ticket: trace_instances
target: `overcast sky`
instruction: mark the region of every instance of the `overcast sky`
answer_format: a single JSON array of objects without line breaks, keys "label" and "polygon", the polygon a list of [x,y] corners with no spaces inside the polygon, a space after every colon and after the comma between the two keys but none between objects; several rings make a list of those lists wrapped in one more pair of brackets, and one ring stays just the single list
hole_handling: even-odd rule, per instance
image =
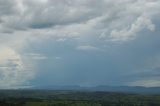
[{"label": "overcast sky", "polygon": [[109,85],[120,86],[118,85],[139,86],[144,86],[149,87],[160,86],[160,9],[160,0],[0,0],[0,88],[16,88],[37,86],[60,85],[75,85],[86,86]]}]

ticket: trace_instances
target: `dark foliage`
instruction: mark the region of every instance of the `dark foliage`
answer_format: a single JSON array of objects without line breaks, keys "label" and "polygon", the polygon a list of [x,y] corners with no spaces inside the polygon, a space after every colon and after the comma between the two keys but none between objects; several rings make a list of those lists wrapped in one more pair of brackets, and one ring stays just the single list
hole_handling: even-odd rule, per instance
[{"label": "dark foliage", "polygon": [[109,92],[96,92],[68,91],[57,91],[39,90],[1,90],[0,93],[0,106],[160,106],[160,95],[156,95],[134,94],[121,93]]}]

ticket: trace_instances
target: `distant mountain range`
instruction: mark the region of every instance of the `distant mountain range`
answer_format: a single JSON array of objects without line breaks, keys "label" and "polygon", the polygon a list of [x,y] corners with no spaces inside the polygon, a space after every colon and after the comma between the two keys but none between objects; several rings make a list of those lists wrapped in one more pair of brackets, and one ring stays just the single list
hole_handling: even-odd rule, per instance
[{"label": "distant mountain range", "polygon": [[31,88],[33,89],[37,89],[52,90],[68,90],[83,91],[99,91],[114,92],[119,92],[130,93],[134,93],[149,94],[160,94],[160,87],[149,87],[133,86],[101,86],[89,87],[73,86],[39,86]]}]

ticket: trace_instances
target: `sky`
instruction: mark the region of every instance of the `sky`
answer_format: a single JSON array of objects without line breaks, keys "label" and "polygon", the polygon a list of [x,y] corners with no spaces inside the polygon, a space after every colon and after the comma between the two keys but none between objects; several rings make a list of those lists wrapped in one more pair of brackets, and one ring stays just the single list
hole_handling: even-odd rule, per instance
[{"label": "sky", "polygon": [[160,87],[160,29],[160,1],[158,0],[0,0],[0,89],[17,88],[23,88],[41,86],[64,86],[68,85],[91,86],[105,85],[116,86],[135,86],[156,87]]}]

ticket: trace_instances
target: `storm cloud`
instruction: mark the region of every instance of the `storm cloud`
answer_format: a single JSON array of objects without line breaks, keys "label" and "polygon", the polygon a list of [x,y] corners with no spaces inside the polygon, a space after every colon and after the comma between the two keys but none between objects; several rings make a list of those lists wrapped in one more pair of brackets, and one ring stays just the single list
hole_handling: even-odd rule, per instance
[{"label": "storm cloud", "polygon": [[159,76],[160,61],[159,38],[159,31],[160,21],[158,17],[160,16],[160,0],[82,0],[0,0],[0,58],[0,80],[1,88],[4,88],[42,85],[46,84],[51,85],[65,85],[70,84],[86,86],[91,85],[128,85],[159,86],[160,81]]}]

